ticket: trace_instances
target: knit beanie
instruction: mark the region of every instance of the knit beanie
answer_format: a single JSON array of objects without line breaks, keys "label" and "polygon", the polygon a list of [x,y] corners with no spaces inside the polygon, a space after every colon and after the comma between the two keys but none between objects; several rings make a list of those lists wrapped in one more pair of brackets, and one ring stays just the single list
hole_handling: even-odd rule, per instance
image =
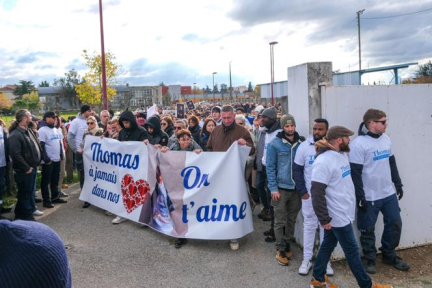
[{"label": "knit beanie", "polygon": [[295,127],[296,125],[296,124],[295,120],[293,116],[289,114],[285,114],[287,115],[283,115],[280,120],[280,125],[282,128],[287,124],[292,123]]},{"label": "knit beanie", "polygon": [[49,227],[41,223],[30,221],[17,221],[11,222],[7,220],[0,220],[0,287],[63,287],[68,288],[72,285],[70,269],[68,263],[67,255],[62,241],[56,233]]},{"label": "knit beanie", "polygon": [[82,114],[92,109],[91,108],[89,105],[85,104],[83,105],[82,105],[80,109],[80,113]]},{"label": "knit beanie", "polygon": [[277,118],[277,113],[275,108],[271,107],[267,108],[262,111],[262,116],[265,116],[271,119],[276,120]]}]

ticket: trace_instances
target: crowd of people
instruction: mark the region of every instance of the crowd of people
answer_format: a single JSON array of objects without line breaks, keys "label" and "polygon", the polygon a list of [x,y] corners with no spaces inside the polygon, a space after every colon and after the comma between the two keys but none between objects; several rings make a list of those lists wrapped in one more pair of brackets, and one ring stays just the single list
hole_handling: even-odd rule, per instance
[{"label": "crowd of people", "polygon": [[[117,118],[112,111],[102,110],[98,116],[89,105],[82,105],[79,115],[66,121],[50,110],[39,120],[24,109],[16,112],[16,119],[9,129],[0,125],[0,205],[2,214],[11,210],[1,205],[7,171],[11,161],[18,190],[15,219],[35,221],[35,217],[44,214],[36,208],[39,201],[47,208],[66,203],[66,193],[62,192],[66,150],[71,149],[82,189],[84,181],[83,147],[88,135],[111,138],[120,141],[138,141],[158,147],[162,153],[167,151],[220,152],[227,151],[234,142],[251,147],[245,170],[245,178],[238,181],[246,181],[252,209],[260,205],[259,219],[270,222],[270,229],[263,232],[265,242],[275,243],[277,263],[286,266],[294,256],[292,246],[295,241],[294,234],[297,215],[301,211],[303,218],[303,260],[298,270],[299,275],[308,275],[313,268],[311,287],[339,287],[328,280],[334,273],[329,260],[338,242],[343,249],[350,268],[360,287],[391,287],[373,282],[369,275],[376,273],[375,227],[379,211],[384,215],[384,230],[381,241],[382,262],[404,271],[410,268],[409,264],[397,256],[395,251],[401,237],[402,223],[398,201],[403,197],[402,183],[391,147],[391,140],[385,133],[388,124],[385,112],[371,108],[365,113],[356,138],[350,146],[350,137],[355,133],[342,126],[329,126],[327,119],[314,119],[312,135],[298,135],[295,117],[289,114],[281,115],[280,106],[266,107],[249,103],[220,106],[204,103],[187,112],[184,119],[178,119],[173,115],[160,113],[149,115],[143,110],[122,112]],[[352,225],[355,218],[360,232],[360,242],[365,261],[361,260]],[[42,199],[36,199],[36,171],[40,165],[42,174],[41,187]],[[314,265],[312,261],[316,235],[319,229],[320,248]],[[232,239],[229,244],[232,250],[239,249],[239,239]],[[127,220],[116,215],[111,223],[119,224]],[[176,239],[175,248],[181,248],[185,243],[185,239]],[[89,207],[90,203],[85,202],[83,208]]]}]

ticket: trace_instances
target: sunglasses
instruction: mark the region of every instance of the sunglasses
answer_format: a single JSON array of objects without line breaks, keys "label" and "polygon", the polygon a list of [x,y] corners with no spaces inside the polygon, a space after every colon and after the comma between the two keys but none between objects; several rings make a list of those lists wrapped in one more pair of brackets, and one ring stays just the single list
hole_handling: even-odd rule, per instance
[{"label": "sunglasses", "polygon": [[166,126],[168,124],[166,123],[161,123],[162,126]]},{"label": "sunglasses", "polygon": [[92,122],[88,122],[87,125],[94,125],[96,123]]},{"label": "sunglasses", "polygon": [[181,127],[175,127],[175,130],[181,130],[183,128]]},{"label": "sunglasses", "polygon": [[382,123],[380,124],[385,125],[387,120],[375,121],[374,119],[374,122],[378,123]]}]

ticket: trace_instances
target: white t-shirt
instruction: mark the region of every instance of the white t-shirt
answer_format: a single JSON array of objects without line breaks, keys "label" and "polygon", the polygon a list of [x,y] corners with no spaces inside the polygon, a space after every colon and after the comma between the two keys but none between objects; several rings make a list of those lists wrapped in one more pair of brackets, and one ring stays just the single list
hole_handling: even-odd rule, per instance
[{"label": "white t-shirt", "polygon": [[264,153],[263,151],[262,163],[265,167],[266,165],[266,158],[267,148],[270,143],[276,136],[282,129],[278,129],[270,133],[262,132],[265,133],[266,133],[265,136]]},{"label": "white t-shirt", "polygon": [[5,143],[5,139],[4,135],[5,133],[1,125],[0,126],[0,167],[4,167],[6,166]]},{"label": "white t-shirt", "polygon": [[302,142],[298,148],[295,157],[294,162],[298,165],[304,166],[304,173],[305,185],[308,192],[310,194],[311,182],[312,166],[314,162],[316,153],[314,143],[313,136],[309,136],[306,141]]},{"label": "white t-shirt", "polygon": [[69,133],[75,134],[75,146],[78,151],[83,140],[83,135],[84,133],[87,129],[87,123],[85,118],[81,116],[79,116],[72,121],[69,128]]},{"label": "white t-shirt", "polygon": [[378,139],[367,135],[357,137],[350,145],[350,149],[349,158],[351,163],[359,164],[363,165],[362,177],[363,187],[365,194],[366,201],[374,201],[382,199],[394,194],[396,192],[391,178],[391,171],[389,161],[389,157],[393,155],[391,148],[391,140],[387,135],[383,134]]},{"label": "white t-shirt", "polygon": [[61,129],[54,128],[50,128],[46,126],[43,127],[42,127],[38,130],[39,138],[40,142],[45,142],[45,150],[47,154],[47,155],[53,162],[57,162],[61,161],[61,160],[60,154],[62,149],[63,151],[63,156],[64,154],[63,145],[62,141],[63,137],[61,130]]},{"label": "white t-shirt", "polygon": [[322,183],[327,185],[326,190],[326,198],[329,215],[332,219],[330,224],[334,227],[343,227],[353,222],[355,214],[355,200],[356,202],[354,185],[351,178],[351,170],[347,154],[330,150],[318,156],[315,160],[313,165],[311,181]]}]

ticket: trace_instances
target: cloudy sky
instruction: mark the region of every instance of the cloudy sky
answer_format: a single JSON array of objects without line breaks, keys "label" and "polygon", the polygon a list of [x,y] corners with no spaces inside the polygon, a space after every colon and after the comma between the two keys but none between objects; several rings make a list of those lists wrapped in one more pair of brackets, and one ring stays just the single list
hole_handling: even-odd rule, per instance
[{"label": "cloudy sky", "polygon": [[[123,69],[118,82],[133,85],[156,85],[160,83],[190,85],[196,82],[199,87],[212,86],[212,72],[217,72],[214,82],[229,84],[229,61],[232,66],[233,86],[266,83],[270,82],[269,41],[279,41],[275,48],[275,81],[287,80],[287,67],[307,62],[333,61],[333,70],[347,71],[358,69],[358,47],[356,11],[366,9],[362,17],[362,62],[363,68],[410,62],[423,62],[432,58],[432,0],[408,0],[378,1],[356,0],[332,1],[292,0],[176,0],[143,1],[133,0],[104,0],[104,17],[105,49],[115,54]],[[99,13],[97,0],[0,0],[0,85],[12,84],[22,80],[32,80],[36,85],[44,80],[51,82],[71,69],[76,69],[82,76],[87,69],[83,64],[82,50],[100,51]],[[384,80],[388,82],[393,76],[388,73],[364,76],[363,82]],[[428,9],[424,12],[398,17],[389,17]],[[415,67],[410,70],[401,71],[404,78],[414,71]]]}]

